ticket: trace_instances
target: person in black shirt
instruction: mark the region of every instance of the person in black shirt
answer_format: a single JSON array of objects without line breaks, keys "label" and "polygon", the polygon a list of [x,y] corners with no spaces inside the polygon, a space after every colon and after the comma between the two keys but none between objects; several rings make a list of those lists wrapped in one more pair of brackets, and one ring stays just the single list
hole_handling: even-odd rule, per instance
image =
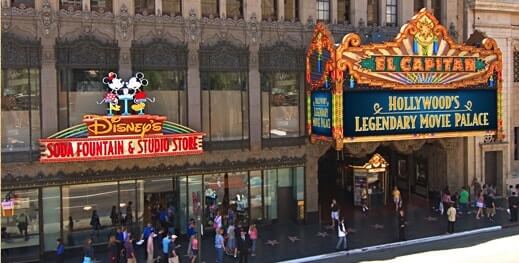
[{"label": "person in black shirt", "polygon": [[518,218],[517,211],[518,213],[519,200],[515,192],[508,198],[508,201],[511,218],[510,221],[513,222],[517,222]]},{"label": "person in black shirt", "polygon": [[237,248],[239,252],[239,262],[242,263],[247,263],[248,261],[248,257],[249,251],[251,247],[251,241],[249,237],[246,233],[245,229],[241,229],[240,233],[240,237],[237,238]]},{"label": "person in black shirt", "polygon": [[492,221],[494,220],[495,210],[495,206],[494,199],[491,195],[488,195],[484,196],[485,207],[487,218]]},{"label": "person in black shirt", "polygon": [[331,212],[332,226],[330,227],[334,228],[337,224],[335,223],[338,222],[339,218],[339,208],[337,202],[335,198],[332,199],[331,208]]},{"label": "person in black shirt", "polygon": [[405,210],[401,209],[399,211],[398,223],[399,231],[399,241],[405,241],[406,239],[405,235],[405,231],[407,223],[405,217],[404,211]]}]

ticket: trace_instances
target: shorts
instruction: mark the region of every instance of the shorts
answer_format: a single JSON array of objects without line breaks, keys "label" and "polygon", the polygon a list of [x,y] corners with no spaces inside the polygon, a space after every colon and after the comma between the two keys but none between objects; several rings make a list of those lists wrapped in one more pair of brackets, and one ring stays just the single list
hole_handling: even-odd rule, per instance
[{"label": "shorts", "polygon": [[192,255],[195,256],[199,255],[198,254],[198,249],[192,249],[191,252],[192,250]]},{"label": "shorts", "polygon": [[483,208],[484,206],[482,202],[477,202],[476,205],[478,208]]},{"label": "shorts", "polygon": [[331,218],[334,220],[339,220],[339,213],[338,211],[336,212],[331,212]]}]

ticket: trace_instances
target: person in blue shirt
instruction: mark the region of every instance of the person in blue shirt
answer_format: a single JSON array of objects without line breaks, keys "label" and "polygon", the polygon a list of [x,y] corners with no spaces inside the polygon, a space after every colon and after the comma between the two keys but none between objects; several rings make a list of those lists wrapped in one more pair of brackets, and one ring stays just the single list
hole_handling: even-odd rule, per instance
[{"label": "person in blue shirt", "polygon": [[223,229],[218,228],[216,231],[217,231],[217,233],[215,237],[215,242],[214,244],[216,252],[216,263],[223,263],[224,252],[225,248],[224,241],[223,233],[224,233]]},{"label": "person in blue shirt", "polygon": [[[189,242],[189,244],[191,244],[192,238],[194,238],[195,237],[197,233],[196,228],[196,223],[194,219],[192,218],[191,217],[187,230],[187,234]],[[191,257],[192,255],[191,246],[192,245],[188,245],[187,255]]]},{"label": "person in blue shirt", "polygon": [[55,241],[57,241],[56,256],[57,259],[56,260],[57,263],[64,263],[64,259],[65,259],[64,255],[65,249],[63,242],[61,238],[59,238]]},{"label": "person in blue shirt", "polygon": [[163,257],[161,261],[162,262],[167,263],[168,261],[169,255],[170,242],[171,242],[170,238],[171,237],[166,234],[162,240],[162,247]]},{"label": "person in blue shirt", "polygon": [[[154,230],[151,223],[148,223],[146,227],[145,227],[143,231],[142,238],[140,238],[146,242],[147,242],[149,235],[153,233],[154,231]],[[145,256],[147,259],[147,251],[145,248]]]}]

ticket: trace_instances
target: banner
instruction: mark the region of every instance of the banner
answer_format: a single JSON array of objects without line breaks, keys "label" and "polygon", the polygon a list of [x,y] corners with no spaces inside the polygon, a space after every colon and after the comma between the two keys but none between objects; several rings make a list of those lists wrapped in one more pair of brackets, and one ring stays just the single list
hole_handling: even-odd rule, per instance
[{"label": "banner", "polygon": [[330,91],[313,91],[311,97],[311,120],[312,134],[329,137],[333,136],[332,135],[332,111],[333,107],[332,102],[332,95]]},{"label": "banner", "polygon": [[416,134],[471,131],[486,131],[497,130],[497,93],[496,89],[488,88],[472,89],[433,90],[364,90],[360,89],[344,92],[344,137],[351,137],[408,134]]}]

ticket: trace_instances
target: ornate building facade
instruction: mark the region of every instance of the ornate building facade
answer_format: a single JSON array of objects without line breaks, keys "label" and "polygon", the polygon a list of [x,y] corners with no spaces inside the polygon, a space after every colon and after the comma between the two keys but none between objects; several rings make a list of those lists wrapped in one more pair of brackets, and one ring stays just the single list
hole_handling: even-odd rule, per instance
[{"label": "ornate building facade", "polygon": [[[320,202],[318,188],[319,159],[332,147],[326,144],[311,144],[307,139],[305,125],[305,52],[316,22],[326,22],[336,41],[349,32],[359,32],[365,42],[381,42],[394,38],[403,24],[420,8],[432,9],[453,36],[462,42],[477,29],[496,39],[504,54],[505,126],[508,135],[504,143],[495,143],[489,138],[461,138],[348,144],[344,151],[348,154],[364,158],[383,147],[405,156],[418,155],[430,160],[428,189],[438,189],[446,184],[455,188],[470,184],[475,176],[479,181],[491,180],[503,190],[504,184],[519,167],[517,135],[519,131],[518,106],[514,103],[513,58],[517,58],[519,7],[511,1],[384,0],[328,1],[293,0],[285,1],[225,0],[77,1],[40,0],[29,1],[9,0],[2,3],[2,196],[13,196],[23,201],[14,208],[28,216],[30,242],[24,241],[12,247],[15,256],[17,248],[34,247],[34,254],[12,257],[13,262],[27,257],[44,258],[45,253],[54,250],[56,237],[63,238],[67,247],[80,246],[81,230],[89,228],[92,206],[99,212],[103,224],[110,224],[111,208],[124,211],[130,205],[140,225],[149,220],[152,206],[175,207],[175,226],[182,235],[191,216],[206,225],[211,224],[215,213],[233,205],[243,221],[270,224],[281,222],[315,223],[319,221]],[[204,142],[205,153],[200,155],[127,160],[47,164],[39,163],[40,148],[38,140],[81,122],[83,114],[105,112],[96,103],[103,94],[102,78],[112,71],[126,79],[141,71],[151,83],[148,92],[158,100],[149,106],[149,111],[206,134]],[[17,233],[14,217],[2,217],[2,225]],[[484,179],[492,172],[496,178]]]}]

